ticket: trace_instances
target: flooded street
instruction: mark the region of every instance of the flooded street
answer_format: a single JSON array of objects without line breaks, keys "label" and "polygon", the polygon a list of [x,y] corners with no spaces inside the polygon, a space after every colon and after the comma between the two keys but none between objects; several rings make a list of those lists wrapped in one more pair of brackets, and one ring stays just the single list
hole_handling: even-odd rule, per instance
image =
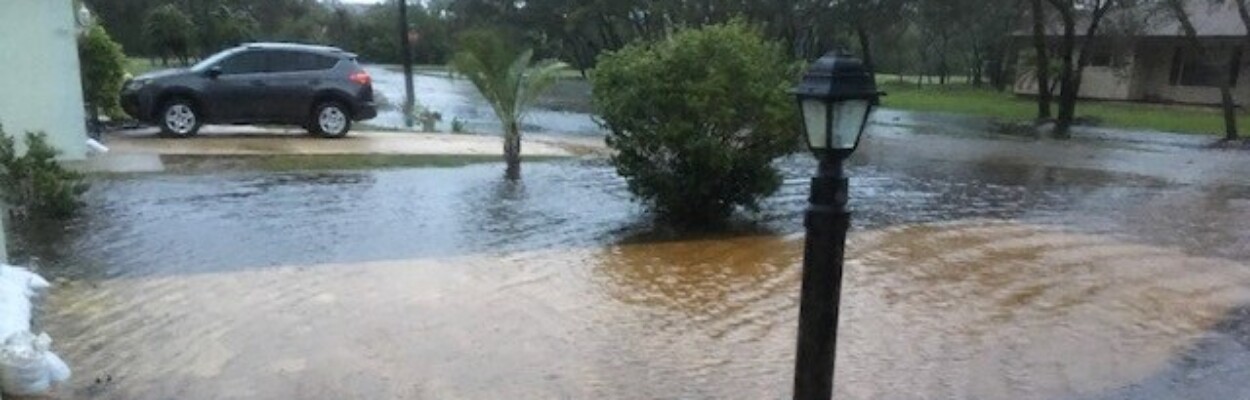
[{"label": "flooded street", "polygon": [[[464,79],[453,79],[447,72],[428,71],[414,73],[414,86],[417,103],[443,115],[443,121],[437,125],[440,131],[448,132],[453,120],[458,118],[465,122],[467,131],[473,133],[500,133],[501,127],[491,107],[480,95],[470,82]],[[522,126],[524,132],[570,135],[602,135],[602,130],[593,118],[589,104],[590,85],[583,79],[566,79],[556,83],[551,90],[539,98],[534,109],[530,110]],[[405,97],[404,78],[396,66],[371,65],[364,67],[373,78],[375,93],[382,105],[376,118],[370,120],[367,124],[387,128],[404,128],[405,121],[400,108]]]},{"label": "flooded street", "polygon": [[[504,183],[501,165],[308,173],[237,173],[97,178],[85,216],[62,231],[28,233],[17,247],[60,283],[44,306],[41,321],[77,374],[63,398],[84,399],[392,399],[607,398],[758,399],[790,396],[804,205],[814,161],[799,155],[780,161],[787,183],[757,214],[736,222],[731,234],[677,235],[654,226],[603,159],[527,163],[523,183]],[[926,134],[898,124],[877,126],[850,168],[855,223],[850,248],[836,382],[839,399],[1114,399],[1249,398],[1244,379],[1250,369],[1250,162],[1239,152],[1081,142],[1036,142]]]}]

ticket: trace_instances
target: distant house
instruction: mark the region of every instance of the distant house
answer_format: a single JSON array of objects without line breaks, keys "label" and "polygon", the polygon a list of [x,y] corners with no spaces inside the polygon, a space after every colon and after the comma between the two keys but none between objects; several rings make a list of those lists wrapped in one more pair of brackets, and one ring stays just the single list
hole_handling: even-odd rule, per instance
[{"label": "distant house", "polygon": [[0,98],[0,121],[6,133],[20,137],[26,132],[45,132],[52,144],[62,151],[62,159],[79,160],[86,158],[86,141],[85,112],[79,68],[76,13],[70,0],[0,0]]},{"label": "distant house", "polygon": [[[1233,2],[1213,5],[1203,1],[1192,1],[1188,12],[1201,41],[1215,52],[1216,57],[1200,58],[1182,31],[1179,23],[1169,15],[1154,15],[1129,38],[1099,38],[1102,44],[1096,43],[1082,78],[1081,97],[1092,99],[1203,104],[1218,104],[1220,100],[1218,76],[1229,68],[1231,59],[1240,59],[1241,65],[1236,75],[1235,97],[1241,102],[1250,101],[1250,54],[1241,55],[1247,50],[1246,29]],[[1017,94],[1037,94],[1037,83],[1033,62],[1029,33],[1022,31],[1015,34],[1025,55],[1021,57],[1014,89]],[[1059,30],[1052,26],[1050,39],[1053,43],[1060,38]],[[1078,25],[1078,35],[1086,28]],[[1212,62],[1207,58],[1223,60]]]}]

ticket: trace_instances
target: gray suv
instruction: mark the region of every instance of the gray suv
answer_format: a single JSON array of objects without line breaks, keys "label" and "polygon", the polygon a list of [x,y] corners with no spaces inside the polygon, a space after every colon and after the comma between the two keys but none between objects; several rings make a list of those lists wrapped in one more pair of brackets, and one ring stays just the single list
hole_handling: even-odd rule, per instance
[{"label": "gray suv", "polygon": [[138,120],[158,125],[165,136],[188,137],[195,135],[203,124],[273,124],[301,126],[316,135],[333,138],[346,136],[354,122],[376,117],[371,78],[357,63],[355,55],[333,47],[279,43],[254,43],[222,51],[189,68],[151,72],[126,81],[121,94],[121,103],[126,113]]}]

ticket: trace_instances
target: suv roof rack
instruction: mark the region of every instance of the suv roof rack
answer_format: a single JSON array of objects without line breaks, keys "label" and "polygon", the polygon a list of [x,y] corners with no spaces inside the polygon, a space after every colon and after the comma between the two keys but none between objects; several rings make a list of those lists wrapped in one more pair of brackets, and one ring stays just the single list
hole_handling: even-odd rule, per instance
[{"label": "suv roof rack", "polygon": [[243,47],[250,49],[287,49],[296,50],[317,51],[339,53],[349,53],[339,48],[330,46],[295,43],[271,42],[255,42],[243,44]]}]

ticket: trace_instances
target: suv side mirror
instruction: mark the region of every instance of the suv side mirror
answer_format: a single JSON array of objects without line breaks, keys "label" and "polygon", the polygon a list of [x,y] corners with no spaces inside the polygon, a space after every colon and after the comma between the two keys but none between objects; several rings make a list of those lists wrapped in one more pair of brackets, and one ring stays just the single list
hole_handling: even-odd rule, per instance
[{"label": "suv side mirror", "polygon": [[206,71],[206,76],[211,79],[215,79],[222,75],[223,69],[219,66],[213,66]]}]

